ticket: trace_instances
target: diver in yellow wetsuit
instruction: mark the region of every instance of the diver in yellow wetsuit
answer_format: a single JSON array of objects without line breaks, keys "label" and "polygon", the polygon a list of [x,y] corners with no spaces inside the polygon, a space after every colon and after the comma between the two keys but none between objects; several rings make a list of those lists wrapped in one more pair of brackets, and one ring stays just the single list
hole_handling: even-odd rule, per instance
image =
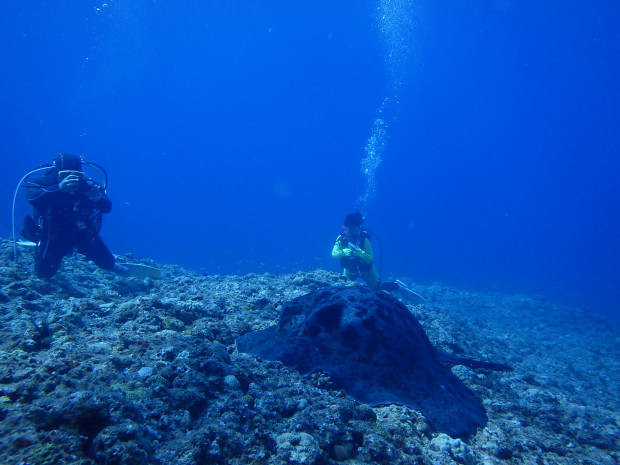
[{"label": "diver in yellow wetsuit", "polygon": [[361,277],[368,285],[374,289],[380,289],[380,280],[379,275],[373,263],[373,251],[368,231],[361,228],[363,222],[363,218],[360,211],[346,215],[342,228],[343,232],[338,236],[332,250],[332,258],[339,259],[343,269],[343,275],[352,280],[356,280]]}]

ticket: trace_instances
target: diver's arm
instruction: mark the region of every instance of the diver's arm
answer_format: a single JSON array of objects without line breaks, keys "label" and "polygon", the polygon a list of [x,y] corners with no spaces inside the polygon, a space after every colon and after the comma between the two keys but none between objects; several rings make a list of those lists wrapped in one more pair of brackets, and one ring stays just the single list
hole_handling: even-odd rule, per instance
[{"label": "diver's arm", "polygon": [[342,248],[341,244],[342,238],[342,236],[339,236],[336,241],[332,250],[332,257],[336,259],[339,259],[346,256],[350,256],[352,252],[350,248]]},{"label": "diver's arm", "polygon": [[373,255],[373,251],[372,246],[368,238],[364,239],[363,249],[361,248],[357,249],[356,252],[357,256],[365,263],[372,263],[374,258]]},{"label": "diver's arm", "polygon": [[98,200],[95,201],[95,205],[101,212],[105,214],[110,212],[112,208],[112,203],[107,194],[100,186],[97,187],[101,190],[99,192],[101,196]]},{"label": "diver's arm", "polygon": [[342,257],[343,253],[342,249],[340,245],[340,236],[339,236],[336,241],[333,247],[332,252],[332,257],[336,259],[338,259]]},{"label": "diver's arm", "polygon": [[103,213],[105,214],[110,212],[112,208],[112,203],[110,199],[108,198],[107,194],[104,193],[102,197],[96,202],[95,201],[95,206]]},{"label": "diver's arm", "polygon": [[105,191],[100,185],[91,179],[86,180],[85,195],[91,200],[96,208],[100,211],[105,214],[110,212],[112,208],[112,203]]}]

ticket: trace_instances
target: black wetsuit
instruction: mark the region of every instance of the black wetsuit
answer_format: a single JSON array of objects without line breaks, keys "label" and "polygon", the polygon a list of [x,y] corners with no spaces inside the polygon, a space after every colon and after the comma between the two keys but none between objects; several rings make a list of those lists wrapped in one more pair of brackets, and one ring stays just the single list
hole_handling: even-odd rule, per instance
[{"label": "black wetsuit", "polygon": [[[63,257],[76,250],[104,269],[113,269],[116,260],[98,234],[101,227],[102,213],[108,213],[113,205],[101,186],[91,179],[81,179],[78,191],[72,194],[59,191],[58,171],[53,168],[42,177],[29,182],[27,186],[27,198],[34,208],[33,218],[37,231],[35,258],[35,271],[39,277],[51,277],[58,271]],[[86,192],[98,191],[101,196],[96,202],[90,199]]]}]

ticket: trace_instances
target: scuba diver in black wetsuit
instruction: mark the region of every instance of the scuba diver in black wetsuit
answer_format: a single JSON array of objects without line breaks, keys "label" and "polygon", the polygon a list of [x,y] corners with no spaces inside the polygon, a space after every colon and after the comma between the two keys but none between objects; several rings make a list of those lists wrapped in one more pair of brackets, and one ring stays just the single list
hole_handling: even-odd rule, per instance
[{"label": "scuba diver in black wetsuit", "polygon": [[[51,278],[58,270],[64,256],[71,254],[74,250],[84,255],[102,269],[111,270],[115,269],[115,259],[99,235],[103,213],[111,212],[112,204],[105,192],[105,188],[92,179],[86,177],[82,168],[82,159],[74,154],[62,153],[54,158],[52,165],[35,170],[25,176],[23,180],[36,171],[45,171],[43,176],[30,181],[24,185],[27,190],[27,199],[33,207],[33,217],[27,216],[24,221],[23,236],[36,244],[35,257],[35,272],[41,278]],[[105,174],[102,168],[92,163],[85,163],[100,170]]]}]

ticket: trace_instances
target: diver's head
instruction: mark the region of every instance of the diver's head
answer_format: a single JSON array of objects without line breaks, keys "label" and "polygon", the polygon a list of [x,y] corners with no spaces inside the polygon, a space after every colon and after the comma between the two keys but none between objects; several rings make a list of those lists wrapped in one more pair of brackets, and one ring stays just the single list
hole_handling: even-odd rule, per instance
[{"label": "diver's head", "polygon": [[80,157],[74,154],[66,153],[60,153],[54,158],[53,163],[54,167],[58,172],[63,171],[82,171],[82,162]]},{"label": "diver's head", "polygon": [[53,159],[53,165],[58,175],[59,181],[70,175],[75,175],[81,178],[83,175],[82,162],[80,157],[74,154],[66,153],[60,153]]},{"label": "diver's head", "polygon": [[356,235],[359,231],[364,220],[360,212],[356,211],[355,213],[351,213],[346,216],[344,220],[343,228],[343,232],[347,234]]},{"label": "diver's head", "polygon": [[355,213],[351,213],[346,216],[344,220],[344,226],[347,227],[355,227],[360,228],[364,220],[360,212],[356,211]]}]

